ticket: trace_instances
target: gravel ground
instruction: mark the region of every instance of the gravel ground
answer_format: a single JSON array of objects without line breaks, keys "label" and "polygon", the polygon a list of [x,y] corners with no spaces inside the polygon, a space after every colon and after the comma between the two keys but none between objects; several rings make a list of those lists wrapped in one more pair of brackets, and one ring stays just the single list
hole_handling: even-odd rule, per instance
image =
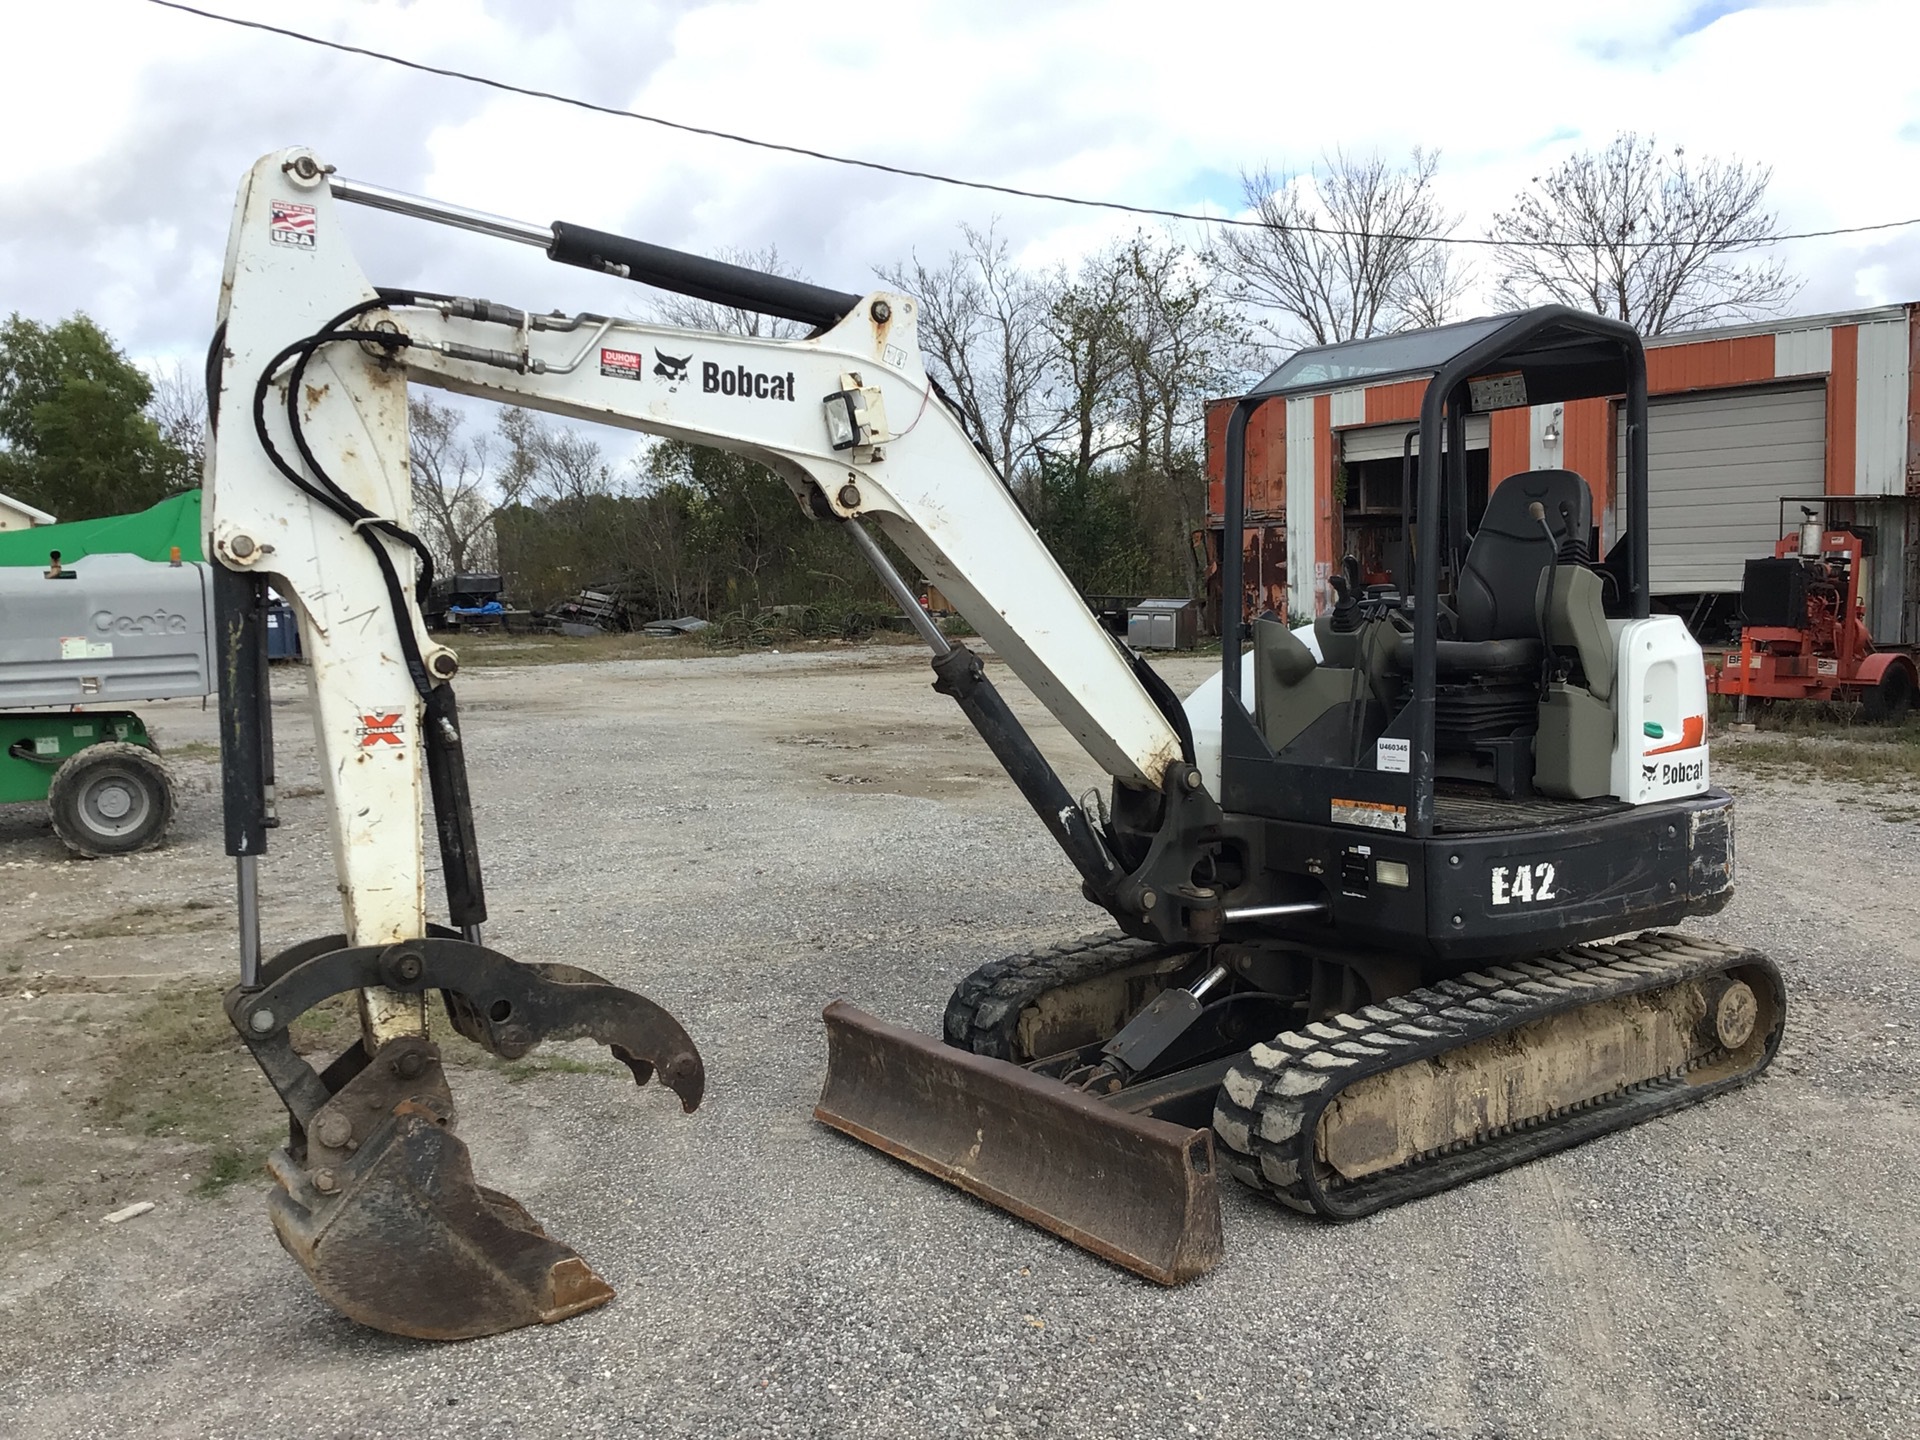
[{"label": "gravel ground", "polygon": [[[1913,1038],[1920,1021],[1914,826],[1836,801],[1845,787],[1742,783],[1739,898],[1698,930],[1764,947],[1783,965],[1792,1002],[1782,1062],[1749,1090],[1447,1194],[1341,1228],[1309,1222],[1225,1187],[1226,1263],[1171,1293],[1148,1285],[810,1122],[825,1055],[818,1010],[836,996],[932,1032],[953,979],[986,959],[1099,927],[1056,851],[909,649],[824,654],[473,670],[461,687],[497,945],[512,955],[589,965],[679,1015],[707,1056],[710,1099],[696,1115],[601,1075],[552,1074],[522,1085],[478,1071],[455,1079],[478,1169],[581,1250],[621,1293],[612,1306],[557,1327],[439,1348],[367,1333],[323,1308],[271,1238],[259,1179],[204,1200],[177,1186],[144,1218],[105,1228],[98,1203],[24,1232],[0,1259],[0,1433],[38,1437],[679,1435],[876,1436],[1910,1436],[1920,1429],[1920,1133]],[[226,894],[210,760],[181,761],[187,795],[171,847],[128,862],[66,862],[33,814],[0,815],[0,942],[55,975],[211,976],[231,962],[224,928],[67,943],[39,940],[52,925],[156,895]],[[331,929],[323,821],[291,690],[282,711],[288,826],[276,835],[265,879],[273,944]],[[149,714],[165,744],[211,738],[211,715],[164,705]],[[40,1033],[18,983],[0,1006],[0,1040]],[[1077,790],[1095,778],[1050,727],[1036,727]],[[0,1090],[10,1106],[33,1099],[32,1077],[16,1071]],[[1191,686],[1206,667],[1182,660],[1169,677]]]}]

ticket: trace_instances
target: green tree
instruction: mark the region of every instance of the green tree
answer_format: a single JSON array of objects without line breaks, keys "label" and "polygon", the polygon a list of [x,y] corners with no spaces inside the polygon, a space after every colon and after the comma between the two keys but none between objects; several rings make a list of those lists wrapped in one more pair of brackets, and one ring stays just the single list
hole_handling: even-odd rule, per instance
[{"label": "green tree", "polygon": [[674,441],[662,441],[649,452],[646,469],[648,498],[663,503],[671,500],[685,521],[673,537],[683,555],[705,567],[710,610],[760,609],[772,605],[877,600],[881,593],[857,553],[835,525],[813,520],[798,504],[787,484],[757,462],[731,452]]},{"label": "green tree", "polygon": [[1138,594],[1151,588],[1155,578],[1149,554],[1149,540],[1142,526],[1140,507],[1133,503],[1122,473],[1114,467],[1081,468],[1071,456],[1055,456],[1042,452],[1037,460],[1030,493],[1036,527],[1044,543],[1076,586],[1086,595]]},{"label": "green tree", "polygon": [[153,384],[84,313],[49,326],[13,314],[0,329],[0,490],[69,521],[136,511],[198,481],[191,459],[179,445],[168,441],[146,409],[153,398]]}]

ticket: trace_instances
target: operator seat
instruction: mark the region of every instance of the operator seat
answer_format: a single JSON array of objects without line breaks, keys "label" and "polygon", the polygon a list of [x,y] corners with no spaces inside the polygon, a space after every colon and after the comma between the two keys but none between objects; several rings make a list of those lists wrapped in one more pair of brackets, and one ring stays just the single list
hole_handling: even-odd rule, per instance
[{"label": "operator seat", "polygon": [[[1437,670],[1441,678],[1538,668],[1544,656],[1540,593],[1550,564],[1577,566],[1586,562],[1592,501],[1587,483],[1578,473],[1562,469],[1520,472],[1495,487],[1481,523],[1472,540],[1455,589],[1453,636],[1438,641]],[[1399,637],[1396,660],[1404,672],[1412,667],[1413,636]],[[1529,510],[1539,502],[1554,536],[1552,545]]]},{"label": "operator seat", "polygon": [[[1585,480],[1574,471],[1557,469],[1520,472],[1496,486],[1460,569],[1454,590],[1452,635],[1439,640],[1436,650],[1436,773],[1446,777],[1491,782],[1504,797],[1515,798],[1532,793],[1535,772],[1533,736],[1538,727],[1550,606],[1564,588],[1556,577],[1553,596],[1546,593],[1548,572],[1584,570],[1591,530],[1591,493]],[[1411,697],[1414,637],[1400,635],[1394,656],[1402,697]],[[1555,634],[1556,650],[1573,637]],[[1548,530],[1531,511],[1539,505]]]},{"label": "operator seat", "polygon": [[[1538,602],[1542,574],[1551,563],[1585,564],[1592,512],[1591,495],[1586,481],[1574,471],[1556,469],[1521,472],[1495,487],[1461,569],[1454,600],[1459,641],[1470,642],[1541,638]],[[1550,543],[1530,508],[1540,503],[1554,539]]]}]

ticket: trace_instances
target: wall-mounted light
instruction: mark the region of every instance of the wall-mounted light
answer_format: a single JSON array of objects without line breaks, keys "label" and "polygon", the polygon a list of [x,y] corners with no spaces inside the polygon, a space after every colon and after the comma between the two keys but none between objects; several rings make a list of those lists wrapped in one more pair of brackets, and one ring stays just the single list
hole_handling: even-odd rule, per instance
[{"label": "wall-mounted light", "polygon": [[1563,407],[1555,406],[1552,414],[1542,432],[1541,437],[1543,443],[1549,445],[1555,445],[1559,443],[1561,438],[1560,424],[1563,412]]}]

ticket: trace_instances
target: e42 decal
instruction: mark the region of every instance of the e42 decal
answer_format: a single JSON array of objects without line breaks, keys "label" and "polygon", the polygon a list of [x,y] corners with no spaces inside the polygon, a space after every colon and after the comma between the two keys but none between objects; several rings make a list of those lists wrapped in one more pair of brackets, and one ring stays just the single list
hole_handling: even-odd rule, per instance
[{"label": "e42 decal", "polygon": [[1491,903],[1496,906],[1537,903],[1557,899],[1555,866],[1547,861],[1529,865],[1524,863],[1513,866],[1496,866],[1491,869]]}]

